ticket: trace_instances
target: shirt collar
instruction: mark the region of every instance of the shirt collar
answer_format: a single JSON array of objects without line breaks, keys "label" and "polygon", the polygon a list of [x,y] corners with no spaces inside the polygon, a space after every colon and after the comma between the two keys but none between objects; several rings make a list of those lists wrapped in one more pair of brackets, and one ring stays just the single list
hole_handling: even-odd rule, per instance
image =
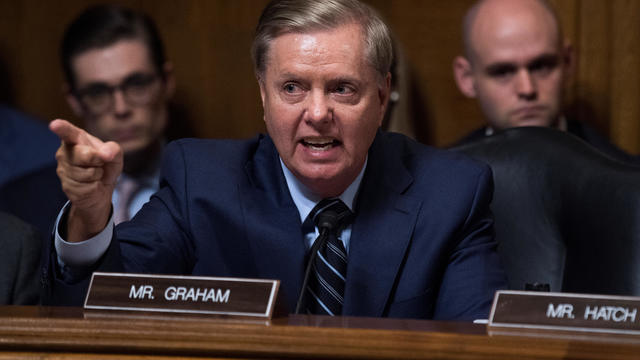
[{"label": "shirt collar", "polygon": [[133,177],[124,173],[124,172],[120,174],[117,180],[118,183],[123,181],[130,180],[134,181],[138,186],[143,187],[147,187],[158,188],[159,186],[160,172],[161,168],[157,167],[152,174],[150,174],[138,177]]},{"label": "shirt collar", "polygon": [[[314,194],[291,173],[280,157],[280,162],[290,194],[299,212],[301,221],[303,222],[316,204],[322,200],[322,198]],[[359,174],[355,179],[339,197],[349,208],[352,212],[353,210],[354,203],[368,160],[368,155]]]}]

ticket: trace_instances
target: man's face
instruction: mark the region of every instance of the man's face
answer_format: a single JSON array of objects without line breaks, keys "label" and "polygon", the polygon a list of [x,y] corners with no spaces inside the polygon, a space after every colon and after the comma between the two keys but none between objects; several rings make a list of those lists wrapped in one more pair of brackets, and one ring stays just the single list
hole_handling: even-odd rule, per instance
[{"label": "man's face", "polygon": [[388,97],[390,75],[383,79],[366,59],[362,32],[358,25],[344,25],[330,31],[321,31],[303,34],[291,33],[282,35],[273,40],[267,55],[266,70],[259,80],[266,126],[285,165],[304,184],[318,196],[327,197],[340,195],[355,178],[363,167],[368,150],[382,121]]},{"label": "man's face", "polygon": [[167,101],[172,91],[152,63],[147,47],[139,40],[122,40],[103,48],[91,49],[72,58],[72,68],[76,79],[75,90],[67,99],[77,115],[84,119],[87,131],[105,141],[115,141],[120,144],[125,154],[145,149],[161,137],[167,123],[168,114]]},{"label": "man's face", "polygon": [[490,126],[496,129],[502,129],[520,126],[556,126],[561,109],[564,77],[569,61],[568,53],[561,45],[556,25],[547,21],[509,21],[505,20],[476,26],[470,36],[471,52],[469,60],[470,64],[470,77],[473,84],[469,96],[477,98]]}]

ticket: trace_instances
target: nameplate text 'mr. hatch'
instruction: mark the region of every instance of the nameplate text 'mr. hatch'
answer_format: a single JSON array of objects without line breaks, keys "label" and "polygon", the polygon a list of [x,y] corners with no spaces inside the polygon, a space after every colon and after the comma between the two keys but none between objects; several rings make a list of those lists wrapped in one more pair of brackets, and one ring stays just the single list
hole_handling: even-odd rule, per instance
[{"label": "nameplate text 'mr. hatch'", "polygon": [[83,308],[94,310],[110,310],[170,313],[214,315],[262,319],[270,319],[273,313],[279,281],[273,280],[212,277],[111,273],[95,272],[92,277]]},{"label": "nameplate text 'mr. hatch'", "polygon": [[511,291],[503,290],[496,293],[488,325],[490,330],[505,329],[530,330],[538,330],[542,329],[577,332],[615,333],[619,334],[640,335],[640,297],[597,295],[519,291]]}]

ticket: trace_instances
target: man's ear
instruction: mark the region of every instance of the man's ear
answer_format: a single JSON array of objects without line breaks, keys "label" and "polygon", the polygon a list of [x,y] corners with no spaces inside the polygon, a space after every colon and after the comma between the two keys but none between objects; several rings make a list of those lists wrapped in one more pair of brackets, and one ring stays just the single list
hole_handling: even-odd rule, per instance
[{"label": "man's ear", "polygon": [[379,99],[381,106],[380,119],[379,126],[381,126],[385,116],[386,110],[388,106],[391,90],[391,78],[392,76],[390,72],[388,72],[382,82],[380,88],[379,86],[378,93]]},{"label": "man's ear", "polygon": [[263,121],[265,120],[265,116],[264,114],[265,110],[266,92],[264,80],[261,74],[256,74],[256,78],[258,83],[261,99],[261,101],[263,109]]},{"label": "man's ear", "polygon": [[457,56],[453,62],[453,67],[454,77],[457,85],[460,91],[466,96],[472,98],[476,98],[475,80],[473,76],[471,65],[469,61],[465,57],[461,56]]},{"label": "man's ear", "polygon": [[562,51],[562,64],[561,64],[564,68],[564,74],[565,80],[574,76],[575,68],[575,51],[572,45],[568,39],[566,39]]},{"label": "man's ear", "polygon": [[265,86],[264,82],[262,78],[258,76],[257,79],[258,84],[261,98],[262,105],[264,108],[265,102],[265,95],[266,97],[265,90]]},{"label": "man's ear", "polygon": [[165,83],[165,99],[168,100],[174,95],[176,86],[175,79],[172,62],[165,62],[162,69]]},{"label": "man's ear", "polygon": [[84,118],[84,109],[82,105],[75,95],[72,93],[71,88],[69,84],[65,82],[62,85],[62,91],[69,106],[73,112],[76,117],[80,118]]}]

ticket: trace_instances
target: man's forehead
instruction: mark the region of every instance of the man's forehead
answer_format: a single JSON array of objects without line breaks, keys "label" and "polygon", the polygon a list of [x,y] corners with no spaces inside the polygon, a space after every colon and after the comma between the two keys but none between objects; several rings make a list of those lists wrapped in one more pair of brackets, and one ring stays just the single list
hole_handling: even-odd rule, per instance
[{"label": "man's forehead", "polygon": [[526,62],[534,58],[547,54],[559,54],[561,51],[561,43],[558,32],[553,29],[535,25],[529,26],[515,22],[501,28],[497,27],[483,32],[482,29],[471,35],[471,55],[474,61],[478,61],[482,63],[503,62]]},{"label": "man's forehead", "polygon": [[279,35],[271,43],[266,59],[267,68],[292,63],[322,66],[326,63],[341,62],[354,62],[361,63],[365,61],[364,42],[359,25],[344,25],[334,29],[303,32],[292,32]]},{"label": "man's forehead", "polygon": [[132,39],[118,41],[110,45],[103,47],[89,49],[74,56],[71,63],[78,86],[84,83],[96,82],[117,83],[134,73],[147,73],[154,72],[154,66],[148,48],[142,40]]},{"label": "man's forehead", "polygon": [[466,19],[471,22],[466,30],[468,46],[471,52],[470,56],[477,56],[486,60],[486,58],[506,58],[518,53],[527,52],[529,57],[534,53],[554,51],[559,51],[561,47],[561,31],[554,13],[540,1],[528,0],[490,0],[479,3],[477,8],[473,10],[471,19]]}]

